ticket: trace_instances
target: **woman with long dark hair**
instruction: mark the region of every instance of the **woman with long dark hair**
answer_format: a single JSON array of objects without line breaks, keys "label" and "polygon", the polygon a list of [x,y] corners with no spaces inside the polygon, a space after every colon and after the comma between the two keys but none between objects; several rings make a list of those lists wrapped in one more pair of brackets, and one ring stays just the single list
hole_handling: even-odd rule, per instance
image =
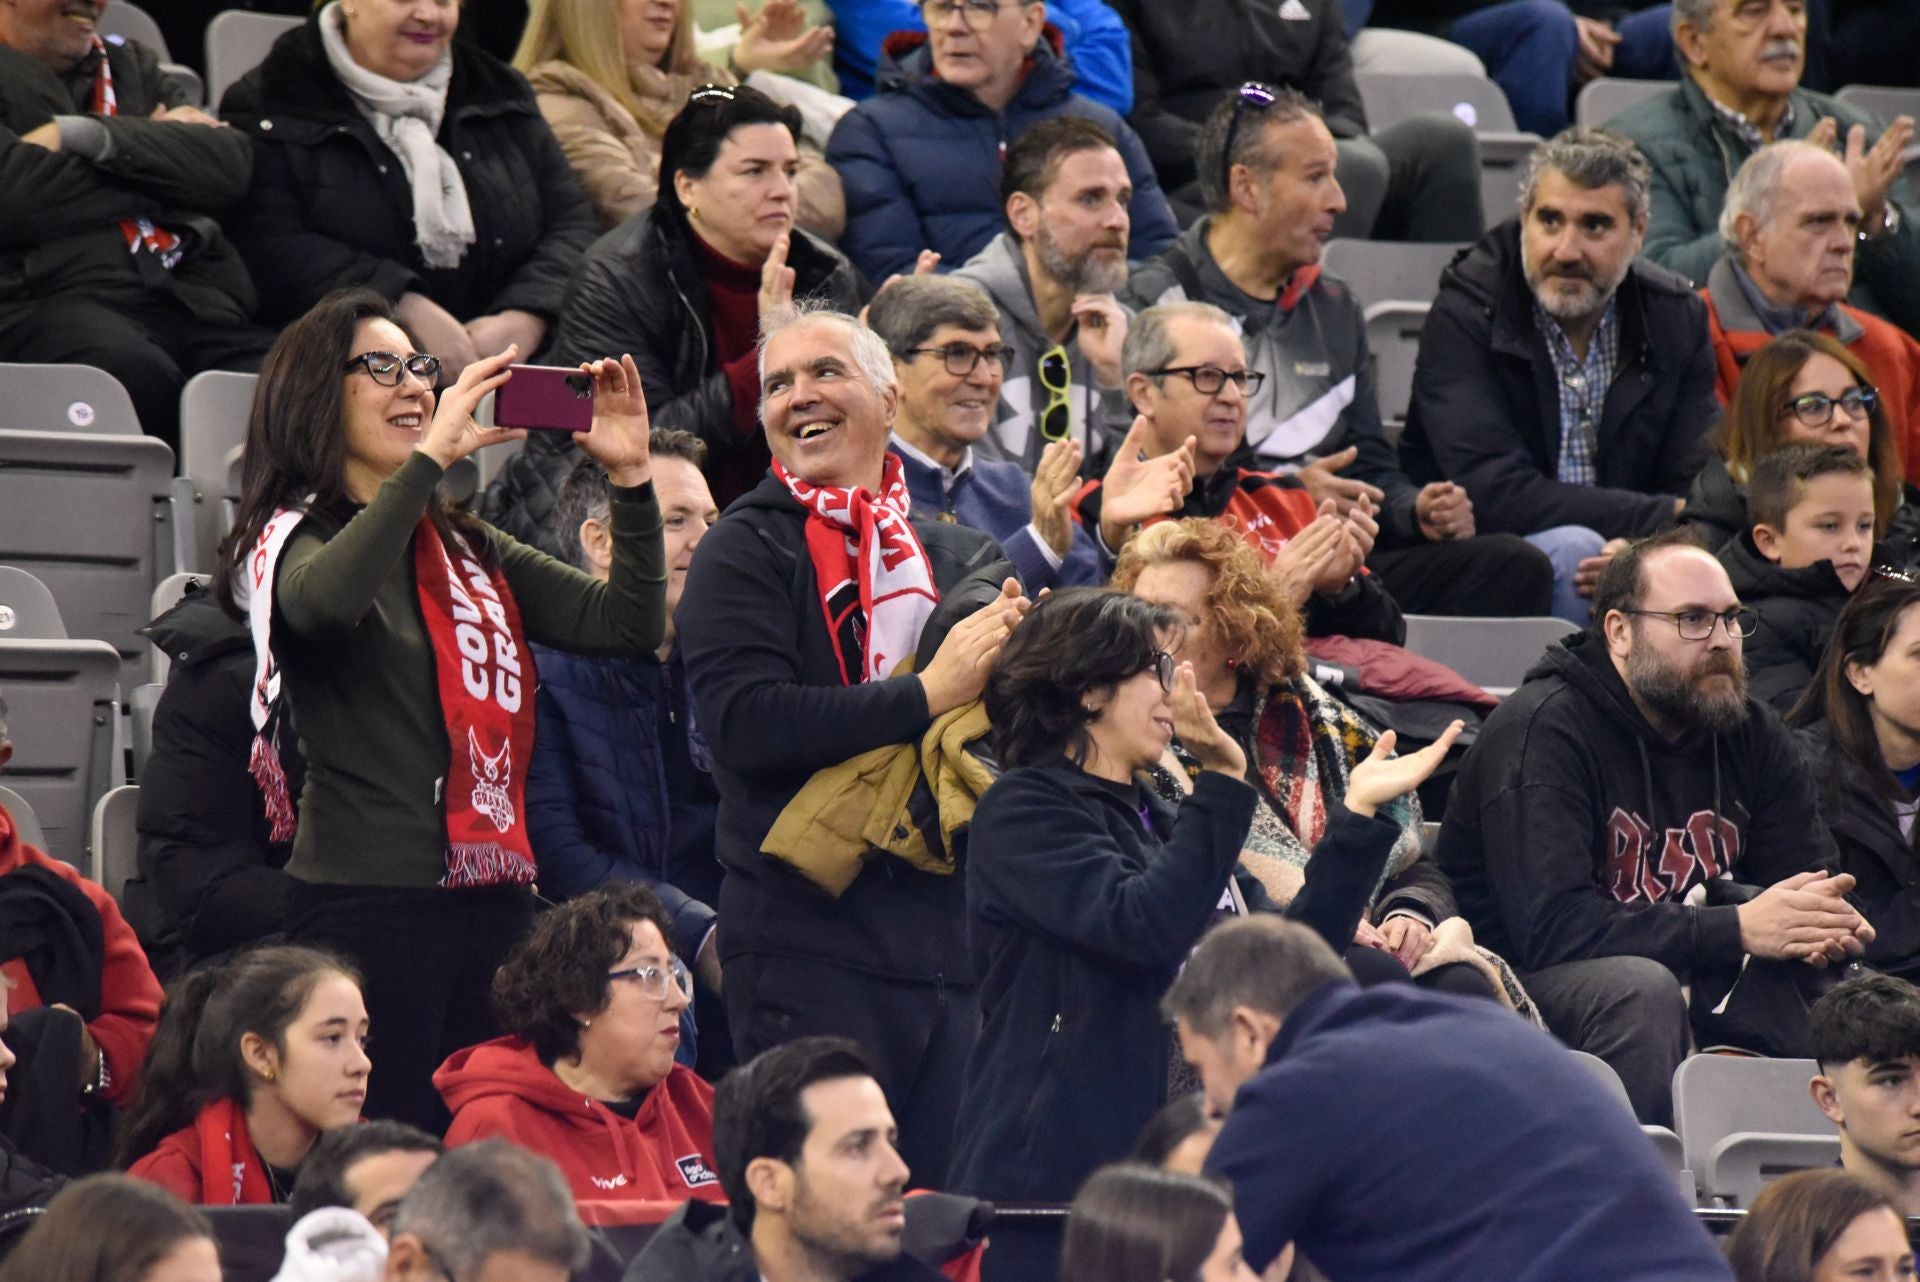
[{"label": "woman with long dark hair", "polygon": [[1915,842],[1920,789],[1920,585],[1903,578],[1869,580],[1843,608],[1818,673],[1787,719],[1797,727],[1804,755],[1817,777],[1821,813],[1840,851],[1841,870],[1855,877],[1853,896],[1876,933],[1863,958],[1867,964],[1911,980],[1920,977],[1920,849]]},{"label": "woman with long dark hair", "polygon": [[[1241,1256],[1241,1236],[1229,1191],[1220,1182],[1137,1163],[1122,1163],[1104,1167],[1089,1178],[1072,1203],[1062,1242],[1059,1282],[1255,1282],[1256,1275]],[[1290,1246],[1269,1275],[1282,1278],[1288,1274]]]},{"label": "woman with long dark hair", "polygon": [[169,995],[145,1065],[139,1094],[123,1123],[119,1165],[190,1203],[215,1206],[286,1202],[299,1165],[322,1132],[358,1123],[372,1066],[366,1051],[369,1025],[357,975],[340,958],[309,948],[278,946],[245,952],[224,966],[193,971],[177,983]]},{"label": "woman with long dark hair", "polygon": [[[268,813],[294,834],[285,914],[288,938],[337,950],[362,970],[371,1017],[382,1027],[382,1066],[369,1111],[440,1131],[445,1123],[430,1075],[447,1054],[494,1034],[487,999],[494,971],[532,919],[534,867],[526,832],[524,778],[532,752],[535,678],[527,643],[598,654],[651,654],[663,635],[665,578],[659,509],[652,489],[646,404],[632,357],[581,365],[594,381],[592,428],[572,438],[609,473],[614,557],[606,582],[521,545],[447,503],[435,489],[448,467],[484,445],[522,434],[476,426],[472,414],[482,396],[508,382],[514,349],[476,362],[436,397],[437,359],[420,351],[380,296],[364,290],[335,293],[285,331],[265,363],[249,430],[238,524],[222,550],[226,592],[245,603],[256,651],[253,772],[267,794]],[[296,828],[277,767],[276,739],[295,732],[307,766]]]},{"label": "woman with long dark hair", "polygon": [[75,1182],[56,1197],[0,1268],[0,1282],[219,1282],[222,1277],[216,1241],[206,1217],[160,1188],[122,1175],[100,1174]]},{"label": "woman with long dark hair", "polygon": [[[558,360],[570,362],[615,349],[638,353],[650,408],[661,425],[694,432],[707,446],[706,476],[720,509],[759,483],[771,459],[760,425],[757,338],[763,319],[794,301],[812,299],[849,314],[858,311],[864,295],[856,272],[834,245],[795,226],[800,115],[751,88],[710,85],[694,90],[664,132],[657,203],[597,241],[571,286],[555,340]],[[488,493],[484,512],[501,528],[548,551],[561,551],[549,527],[555,497],[577,455],[563,440],[542,435],[512,460]]]}]

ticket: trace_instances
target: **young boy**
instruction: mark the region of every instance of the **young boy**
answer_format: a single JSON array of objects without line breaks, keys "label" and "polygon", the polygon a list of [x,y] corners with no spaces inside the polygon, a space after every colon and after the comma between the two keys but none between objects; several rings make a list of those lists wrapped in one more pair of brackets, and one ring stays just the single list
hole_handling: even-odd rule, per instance
[{"label": "young boy", "polygon": [[1717,554],[1743,603],[1760,611],[1761,627],[1745,641],[1744,652],[1750,692],[1785,712],[1810,683],[1844,604],[1869,573],[1875,532],[1873,473],[1865,459],[1840,447],[1795,443],[1768,454],[1756,465],[1748,487],[1748,532],[1726,544]]},{"label": "young boy", "polygon": [[1819,999],[1808,1012],[1809,1038],[1819,1073],[1809,1082],[1813,1102],[1836,1125],[1842,1144],[1842,1167],[1886,1193],[1904,1216],[1920,1213],[1920,990],[1900,978],[1868,973],[1843,982]]}]

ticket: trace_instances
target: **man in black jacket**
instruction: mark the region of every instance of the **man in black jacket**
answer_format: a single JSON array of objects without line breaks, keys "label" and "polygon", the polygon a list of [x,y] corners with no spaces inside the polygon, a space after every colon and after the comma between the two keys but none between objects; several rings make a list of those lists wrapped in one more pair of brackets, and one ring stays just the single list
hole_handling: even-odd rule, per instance
[{"label": "man in black jacket", "polygon": [[[1523,686],[1486,720],[1458,775],[1435,852],[1479,943],[1510,959],[1553,1033],[1613,1065],[1644,1122],[1664,1125],[1671,1115],[1670,1075],[1688,1049],[1688,1022],[1680,984],[1691,982],[1697,1011],[1753,1001],[1764,986],[1794,987],[1816,967],[1859,955],[1873,931],[1843,898],[1854,878],[1816,871],[1835,862],[1832,841],[1818,815],[1811,777],[1775,713],[1746,695],[1741,642],[1755,618],[1741,607],[1723,568],[1683,531],[1629,544],[1607,564],[1595,599],[1595,627],[1551,648]],[[1773,1053],[1804,1054],[1803,1007],[1759,1012],[1779,1032]],[[1701,1042],[1728,1040],[1727,1029],[1702,1019]]]},{"label": "man in black jacket", "polygon": [[1449,479],[1466,487],[1480,529],[1532,535],[1555,563],[1558,614],[1572,591],[1590,598],[1609,541],[1642,536],[1672,524],[1706,455],[1705,432],[1719,415],[1705,305],[1684,279],[1637,258],[1648,218],[1650,170],[1631,144],[1607,131],[1575,128],[1536,149],[1529,162],[1519,220],[1496,227],[1446,270],[1423,332],[1400,457],[1415,482]]},{"label": "man in black jacket", "polygon": [[[762,418],[776,466],[760,486],[734,503],[698,546],[675,621],[700,724],[711,749],[721,798],[715,848],[724,867],[718,941],[730,1027],[740,1060],[808,1033],[850,1036],[867,1048],[900,1115],[903,1151],[924,1180],[936,1185],[945,1171],[955,1104],[976,1021],[961,877],[922,870],[885,855],[869,860],[837,898],[760,848],[777,818],[814,773],[878,748],[917,743],[935,719],[977,698],[1001,644],[1028,605],[998,547],[985,535],[954,524],[906,519],[899,462],[886,448],[899,397],[890,355],[879,337],[844,313],[803,311],[761,341]],[[954,624],[927,658],[941,622],[934,600],[958,604],[960,581],[977,574],[1003,585],[995,602]],[[897,662],[919,651],[917,672],[897,674]]]},{"label": "man in black jacket", "polygon": [[256,298],[247,271],[215,221],[235,207],[248,190],[252,156],[248,139],[187,104],[183,87],[162,72],[155,54],[140,44],[103,41],[95,30],[106,0],[12,0],[0,5],[0,361],[95,364],[126,386],[145,431],[173,443],[178,439],[178,398],[186,378],[205,369],[255,370],[273,335],[250,324]]}]

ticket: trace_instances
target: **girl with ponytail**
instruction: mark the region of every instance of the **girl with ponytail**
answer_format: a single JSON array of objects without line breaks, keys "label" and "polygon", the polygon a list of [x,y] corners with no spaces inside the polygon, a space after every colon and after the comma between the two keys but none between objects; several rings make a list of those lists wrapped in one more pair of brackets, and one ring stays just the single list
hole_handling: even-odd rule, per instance
[{"label": "girl with ponytail", "polygon": [[368,1022],[357,974],[334,955],[303,947],[268,947],[241,954],[224,967],[191,973],[175,985],[162,1010],[135,1103],[126,1118],[118,1164],[193,1204],[240,1205],[285,1202],[297,1168],[321,1132],[354,1124],[360,1116],[371,1066],[366,1053]]}]

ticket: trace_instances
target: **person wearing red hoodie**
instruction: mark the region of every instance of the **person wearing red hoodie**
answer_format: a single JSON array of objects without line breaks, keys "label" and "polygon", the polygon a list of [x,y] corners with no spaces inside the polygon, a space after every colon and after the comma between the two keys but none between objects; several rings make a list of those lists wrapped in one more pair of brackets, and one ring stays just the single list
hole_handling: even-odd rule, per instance
[{"label": "person wearing red hoodie", "polygon": [[[101,1094],[117,1106],[128,1106],[138,1085],[140,1064],[157,1025],[162,989],[134,932],[105,888],[21,838],[11,815],[0,805],[0,974],[12,982],[4,997],[9,1017],[50,1005],[75,1010],[86,1023],[81,1035],[79,1094],[86,1098]],[[95,922],[86,920],[89,906],[97,921],[98,955],[83,958],[67,955],[54,942],[74,932],[83,940],[95,938]],[[0,769],[12,756],[5,702],[0,699]],[[17,902],[8,892],[17,888],[23,892]],[[7,910],[18,902],[22,916]]]},{"label": "person wearing red hoodie", "polygon": [[[676,1060],[682,1012],[689,1002],[687,974],[667,943],[672,922],[654,892],[637,884],[611,883],[550,910],[495,976],[493,996],[496,1017],[510,1035],[455,1052],[433,1079],[455,1117],[445,1139],[450,1147],[497,1136],[555,1161],[581,1203],[725,1201],[714,1166],[712,1128],[713,1088]],[[632,1207],[601,1218],[633,1218]]]}]

